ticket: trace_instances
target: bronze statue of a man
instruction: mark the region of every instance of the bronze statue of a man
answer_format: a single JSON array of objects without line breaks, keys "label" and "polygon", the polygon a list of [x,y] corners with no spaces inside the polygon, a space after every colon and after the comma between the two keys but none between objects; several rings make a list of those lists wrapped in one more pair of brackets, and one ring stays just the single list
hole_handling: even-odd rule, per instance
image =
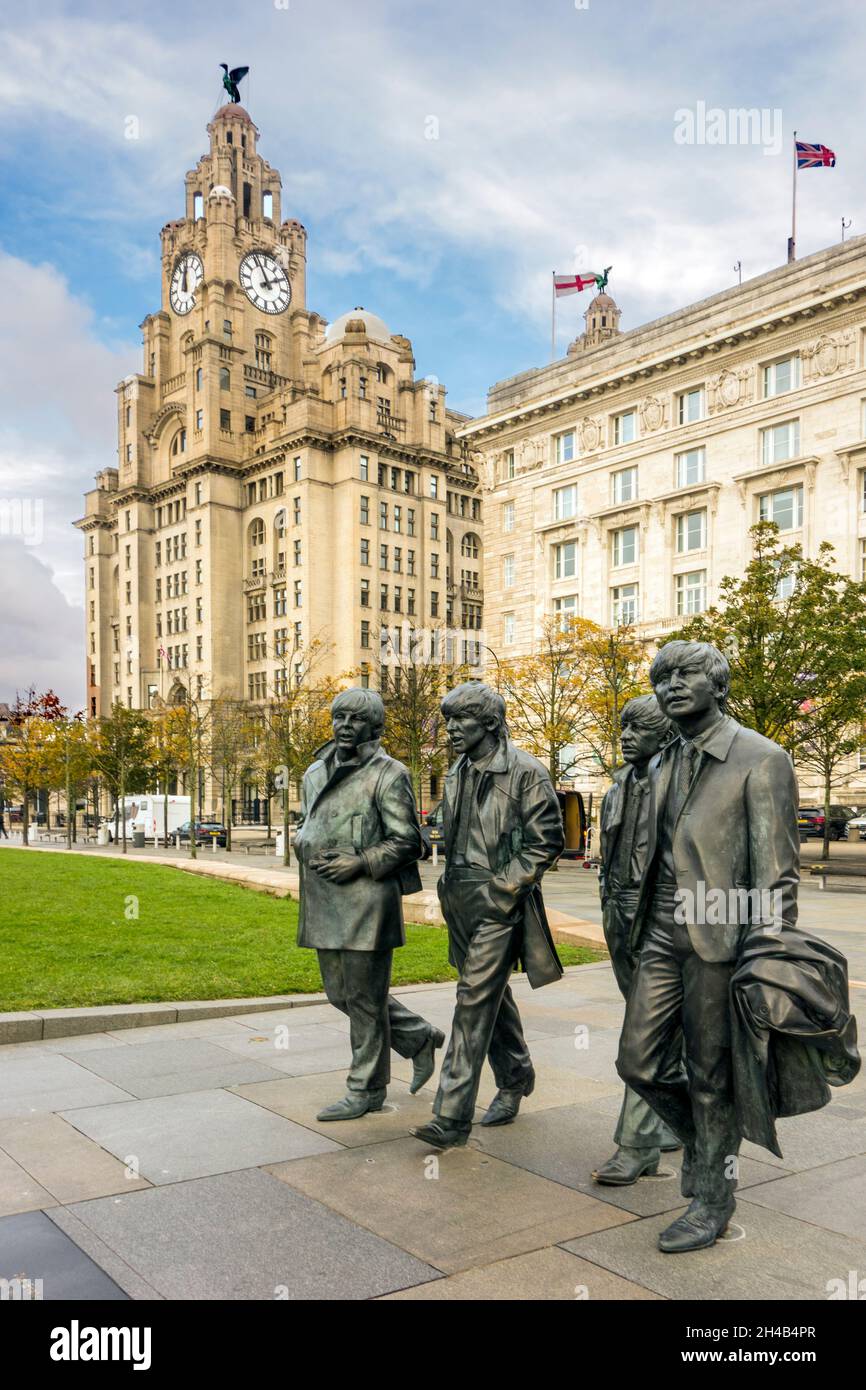
[{"label": "bronze statue of a man", "polygon": [[[625,766],[618,771],[602,803],[600,819],[601,868],[599,878],[605,936],[616,980],[627,1000],[634,970],[630,945],[631,934],[646,857],[649,817],[649,786],[647,778],[648,763],[672,735],[671,725],[652,694],[629,699],[621,713],[621,745]],[[656,1173],[661,1152],[680,1148],[679,1139],[639,1094],[627,1085],[615,1133],[616,1153],[592,1173],[595,1181],[605,1185],[632,1185],[644,1174]],[[677,1036],[672,1061],[675,1078],[682,1078],[681,1045]]]},{"label": "bronze statue of a man", "polygon": [[316,949],[328,1001],[349,1017],[352,1060],[345,1097],[319,1112],[319,1121],[348,1120],[382,1108],[390,1075],[390,1048],[413,1061],[412,1093],[418,1090],[434,1072],[434,1050],[444,1044],[444,1034],[389,996],[393,950],[405,943],[401,894],[422,890],[417,864],[424,846],[408,769],[382,751],[379,741],[384,724],[384,707],[378,692],[360,687],[340,692],[330,706],[334,739],[321,749],[303,777],[301,820],[295,843],[300,870],[299,946]]},{"label": "bronze statue of a man", "polygon": [[[731,982],[739,956],[753,929],[768,925],[763,917],[755,920],[753,890],[773,903],[773,929],[780,932],[796,923],[799,850],[796,782],[790,756],[779,746],[724,713],[730,674],[726,657],[709,644],[673,641],[662,647],[649,669],[657,700],[678,734],[649,764],[650,809],[646,858],[631,937],[631,948],[637,955],[617,1061],[618,1072],[666,1122],[685,1144],[681,1191],[692,1200],[686,1212],[661,1233],[658,1246],[665,1252],[683,1252],[711,1245],[723,1234],[735,1207],[737,1156],[741,1139],[735,1096],[732,1041]],[[676,1076],[670,1060],[681,1028],[688,1079]],[[705,910],[711,892],[714,912]]]},{"label": "bronze statue of a man", "polygon": [[442,1066],[432,1122],[413,1131],[417,1138],[437,1148],[465,1145],[470,1134],[483,1063],[488,1056],[499,1090],[480,1123],[493,1126],[515,1120],[522,1097],[533,1091],[535,1075],[508,979],[520,958],[533,988],[561,978],[562,970],[547,924],[539,885],[543,872],[562,854],[564,836],[560,806],[548,772],[535,758],[515,747],[507,736],[504,701],[496,691],[479,682],[467,682],[447,694],[441,708],[457,760],[444,780],[443,821],[446,868],[437,886],[449,934],[449,957],[460,973],[451,1036]]}]

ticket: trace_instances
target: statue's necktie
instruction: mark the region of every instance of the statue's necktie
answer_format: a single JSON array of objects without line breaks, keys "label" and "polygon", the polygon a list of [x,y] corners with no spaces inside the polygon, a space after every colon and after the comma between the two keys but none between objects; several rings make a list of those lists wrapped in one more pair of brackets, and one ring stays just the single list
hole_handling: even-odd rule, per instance
[{"label": "statue's necktie", "polygon": [[680,760],[678,790],[678,798],[680,807],[684,803],[696,772],[700,755],[699,751],[693,742],[683,740],[680,749]]},{"label": "statue's necktie", "polygon": [[470,822],[475,799],[477,776],[475,766],[469,763],[464,772],[460,789],[460,804],[458,818],[458,824],[454,847],[455,859],[465,859],[468,842]]}]

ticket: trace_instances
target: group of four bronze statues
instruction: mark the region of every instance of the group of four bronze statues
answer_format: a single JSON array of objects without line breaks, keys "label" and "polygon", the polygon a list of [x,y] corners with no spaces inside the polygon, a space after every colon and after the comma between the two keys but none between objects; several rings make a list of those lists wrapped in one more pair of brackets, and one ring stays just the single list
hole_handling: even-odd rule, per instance
[{"label": "group of four bronze statues", "polygon": [[[612,1156],[591,1175],[599,1185],[626,1185],[657,1172],[661,1151],[682,1148],[681,1192],[690,1205],[659,1237],[659,1248],[671,1253],[710,1246],[724,1233],[734,1209],[739,1145],[744,1136],[779,1154],[774,1118],[816,1109],[829,1099],[829,1086],[852,1080],[859,1064],[844,958],[823,942],[796,930],[799,845],[796,779],[788,753],[724,713],[730,675],[726,657],[706,644],[673,641],[662,648],[649,670],[654,693],[629,700],[621,714],[624,764],[601,804],[600,882],[605,938],[626,1008],[616,1067],[626,1087]],[[533,989],[560,979],[563,974],[545,914],[539,882],[565,848],[560,803],[546,768],[509,739],[502,695],[480,682],[467,682],[447,694],[441,710],[456,760],[445,778],[443,820],[445,867],[437,886],[458,981],[453,1019],[430,1122],[411,1131],[431,1149],[464,1146],[470,1136],[484,1060],[489,1060],[498,1089],[480,1124],[511,1123],[536,1079],[509,978],[521,965]],[[383,1107],[390,1075],[390,1049],[413,1061],[412,1093],[429,1081],[444,1034],[390,995],[392,952],[405,941],[401,896],[420,890],[421,833],[409,771],[380,747],[385,712],[379,694],[367,688],[339,693],[332,705],[333,738],[305,773],[296,850],[302,874],[298,945],[317,949],[327,999],[349,1017],[352,1060],[345,1097],[319,1112],[319,1121],[350,1120]]]}]

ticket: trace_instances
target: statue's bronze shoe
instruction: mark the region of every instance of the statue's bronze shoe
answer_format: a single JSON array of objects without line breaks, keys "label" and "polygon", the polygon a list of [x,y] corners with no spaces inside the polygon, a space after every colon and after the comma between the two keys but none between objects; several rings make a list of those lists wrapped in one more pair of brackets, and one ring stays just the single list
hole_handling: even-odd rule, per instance
[{"label": "statue's bronze shoe", "polygon": [[434,1148],[443,1149],[466,1146],[471,1130],[471,1125],[448,1119],[437,1117],[425,1125],[409,1130],[413,1136]]},{"label": "statue's bronze shoe", "polygon": [[660,1234],[658,1240],[658,1248],[665,1253],[682,1253],[712,1246],[725,1231],[735,1208],[733,1199],[722,1205],[712,1205],[699,1198],[694,1198],[687,1211]]},{"label": "statue's bronze shoe", "polygon": [[535,1076],[534,1071],[520,1088],[498,1090],[490,1106],[482,1118],[480,1123],[484,1126],[502,1125],[513,1122],[518,1113],[522,1097],[532,1094],[535,1084]]},{"label": "statue's bronze shoe", "polygon": [[431,1028],[430,1035],[420,1050],[413,1056],[413,1077],[409,1088],[412,1095],[418,1092],[432,1075],[435,1068],[435,1050],[443,1046],[445,1039],[445,1034],[437,1028]]},{"label": "statue's bronze shoe", "polygon": [[350,1092],[341,1100],[322,1109],[317,1115],[317,1121],[337,1121],[358,1118],[367,1113],[381,1111],[386,1095],[386,1088],[380,1090],[365,1092]]},{"label": "statue's bronze shoe", "polygon": [[593,1181],[603,1185],[626,1186],[635,1184],[643,1175],[654,1175],[658,1168],[660,1153],[658,1149],[635,1149],[620,1146],[614,1156],[592,1173]]}]

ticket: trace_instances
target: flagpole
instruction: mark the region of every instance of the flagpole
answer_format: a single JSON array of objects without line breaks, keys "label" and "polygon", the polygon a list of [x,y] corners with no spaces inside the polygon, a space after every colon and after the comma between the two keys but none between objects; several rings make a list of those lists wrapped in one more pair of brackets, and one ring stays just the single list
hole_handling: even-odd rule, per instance
[{"label": "flagpole", "polygon": [[792,184],[792,228],[788,246],[788,263],[793,262],[796,258],[796,205],[797,183],[797,152],[796,129],[793,133],[793,161]]},{"label": "flagpole", "polygon": [[552,277],[551,322],[551,362],[555,361],[556,354],[555,341],[555,314],[556,298],[555,271],[551,272]]}]

